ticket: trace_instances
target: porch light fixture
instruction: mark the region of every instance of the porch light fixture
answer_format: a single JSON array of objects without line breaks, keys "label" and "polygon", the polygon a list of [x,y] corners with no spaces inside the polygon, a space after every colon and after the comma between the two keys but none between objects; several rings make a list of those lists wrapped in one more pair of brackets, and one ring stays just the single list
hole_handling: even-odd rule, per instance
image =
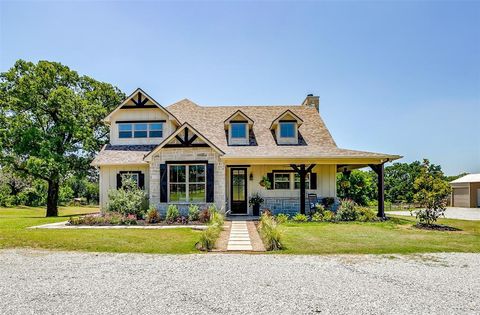
[{"label": "porch light fixture", "polygon": [[250,181],[253,181],[253,173],[250,173],[249,178]]}]

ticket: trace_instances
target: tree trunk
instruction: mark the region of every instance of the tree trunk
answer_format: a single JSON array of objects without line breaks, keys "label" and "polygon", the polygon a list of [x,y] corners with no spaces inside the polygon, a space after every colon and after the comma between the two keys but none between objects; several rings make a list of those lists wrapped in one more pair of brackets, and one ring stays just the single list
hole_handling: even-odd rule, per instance
[{"label": "tree trunk", "polygon": [[47,207],[46,216],[47,217],[58,216],[58,206],[59,188],[59,184],[58,180],[49,180],[48,183]]}]

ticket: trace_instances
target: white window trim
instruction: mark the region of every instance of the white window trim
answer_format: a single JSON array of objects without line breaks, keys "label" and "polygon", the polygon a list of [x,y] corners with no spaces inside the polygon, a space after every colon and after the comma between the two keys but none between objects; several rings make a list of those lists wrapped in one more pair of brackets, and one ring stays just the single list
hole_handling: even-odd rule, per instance
[{"label": "white window trim", "polygon": [[[310,188],[310,178],[311,174],[310,172],[305,175],[307,175],[306,178],[306,190],[309,190]],[[295,188],[295,182],[296,184],[295,178],[297,173],[293,173],[293,189],[296,190],[300,190],[300,186],[299,188]],[[308,187],[307,185],[308,183]]]},{"label": "white window trim", "polygon": [[[159,139],[163,138],[164,134],[164,123],[162,122],[140,122],[138,123],[118,123],[118,139],[122,140],[125,139],[148,139],[146,138],[155,139]],[[138,124],[146,124],[147,126],[146,133],[147,131],[147,136],[145,137],[135,137],[135,126]],[[150,130],[151,124],[160,124],[161,126],[162,137],[150,137]],[[120,137],[120,126],[122,125],[130,125],[131,127],[130,131],[131,133],[131,137]],[[160,130],[156,130],[154,131],[158,131]]]},{"label": "white window trim", "polygon": [[[292,187],[291,182],[291,174],[293,173],[287,172],[277,172],[273,173],[273,186],[274,190],[291,190]],[[276,175],[288,175],[288,181],[289,187],[287,188],[276,188],[275,184],[276,182]],[[287,182],[280,181],[277,183],[285,183]]]},{"label": "white window trim", "polygon": [[[206,203],[207,185],[207,175],[206,173],[207,169],[206,164],[201,163],[197,164],[188,164],[176,163],[174,164],[168,164],[167,171],[167,190],[168,202],[170,203],[183,204],[187,204]],[[186,201],[170,201],[170,184],[186,184]],[[189,194],[189,184],[205,184],[205,196],[203,201],[190,201]],[[189,175],[189,166],[204,166],[205,170],[205,180],[202,182],[190,182]],[[186,181],[184,182],[170,182],[170,170],[171,166],[185,166],[185,170],[186,174],[185,173]]]}]

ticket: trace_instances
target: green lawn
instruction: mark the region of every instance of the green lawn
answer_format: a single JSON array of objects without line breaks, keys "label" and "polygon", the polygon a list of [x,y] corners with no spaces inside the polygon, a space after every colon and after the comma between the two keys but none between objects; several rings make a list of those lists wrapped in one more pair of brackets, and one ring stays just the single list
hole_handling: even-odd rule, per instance
[{"label": "green lawn", "polygon": [[187,228],[162,230],[120,229],[122,230],[76,230],[72,229],[60,230],[28,229],[26,227],[68,220],[69,216],[94,212],[98,212],[98,208],[84,207],[61,207],[58,218],[45,218],[45,208],[19,207],[16,208],[0,208],[0,249],[9,248],[35,248],[59,250],[74,250],[104,252],[130,252],[153,253],[198,253],[194,246],[199,237],[199,232]]},{"label": "green lawn", "polygon": [[462,229],[462,231],[453,232],[420,230],[413,227],[414,219],[409,217],[395,217],[391,220],[386,222],[362,223],[288,223],[283,226],[284,242],[286,249],[276,253],[301,254],[374,254],[399,253],[405,254],[414,253],[441,252],[480,252],[480,221],[469,221],[441,219],[439,223]]}]

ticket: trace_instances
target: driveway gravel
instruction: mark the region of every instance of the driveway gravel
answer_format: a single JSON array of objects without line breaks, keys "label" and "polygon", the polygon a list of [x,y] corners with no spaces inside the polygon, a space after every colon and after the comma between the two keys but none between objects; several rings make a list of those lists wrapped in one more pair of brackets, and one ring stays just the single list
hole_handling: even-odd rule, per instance
[{"label": "driveway gravel", "polygon": [[318,313],[327,314],[480,314],[480,254],[387,255],[383,256],[365,255],[311,256],[224,254],[179,255],[117,254],[37,251],[33,250],[2,250],[0,254],[0,313],[5,314],[186,314],[302,314]]},{"label": "driveway gravel", "polygon": [[[454,219],[467,220],[471,220],[475,221],[480,220],[480,208],[463,208],[451,207],[447,207],[447,208],[444,214],[444,218]],[[411,215],[410,211],[388,211],[386,215],[390,214],[406,216],[411,216]]]}]

